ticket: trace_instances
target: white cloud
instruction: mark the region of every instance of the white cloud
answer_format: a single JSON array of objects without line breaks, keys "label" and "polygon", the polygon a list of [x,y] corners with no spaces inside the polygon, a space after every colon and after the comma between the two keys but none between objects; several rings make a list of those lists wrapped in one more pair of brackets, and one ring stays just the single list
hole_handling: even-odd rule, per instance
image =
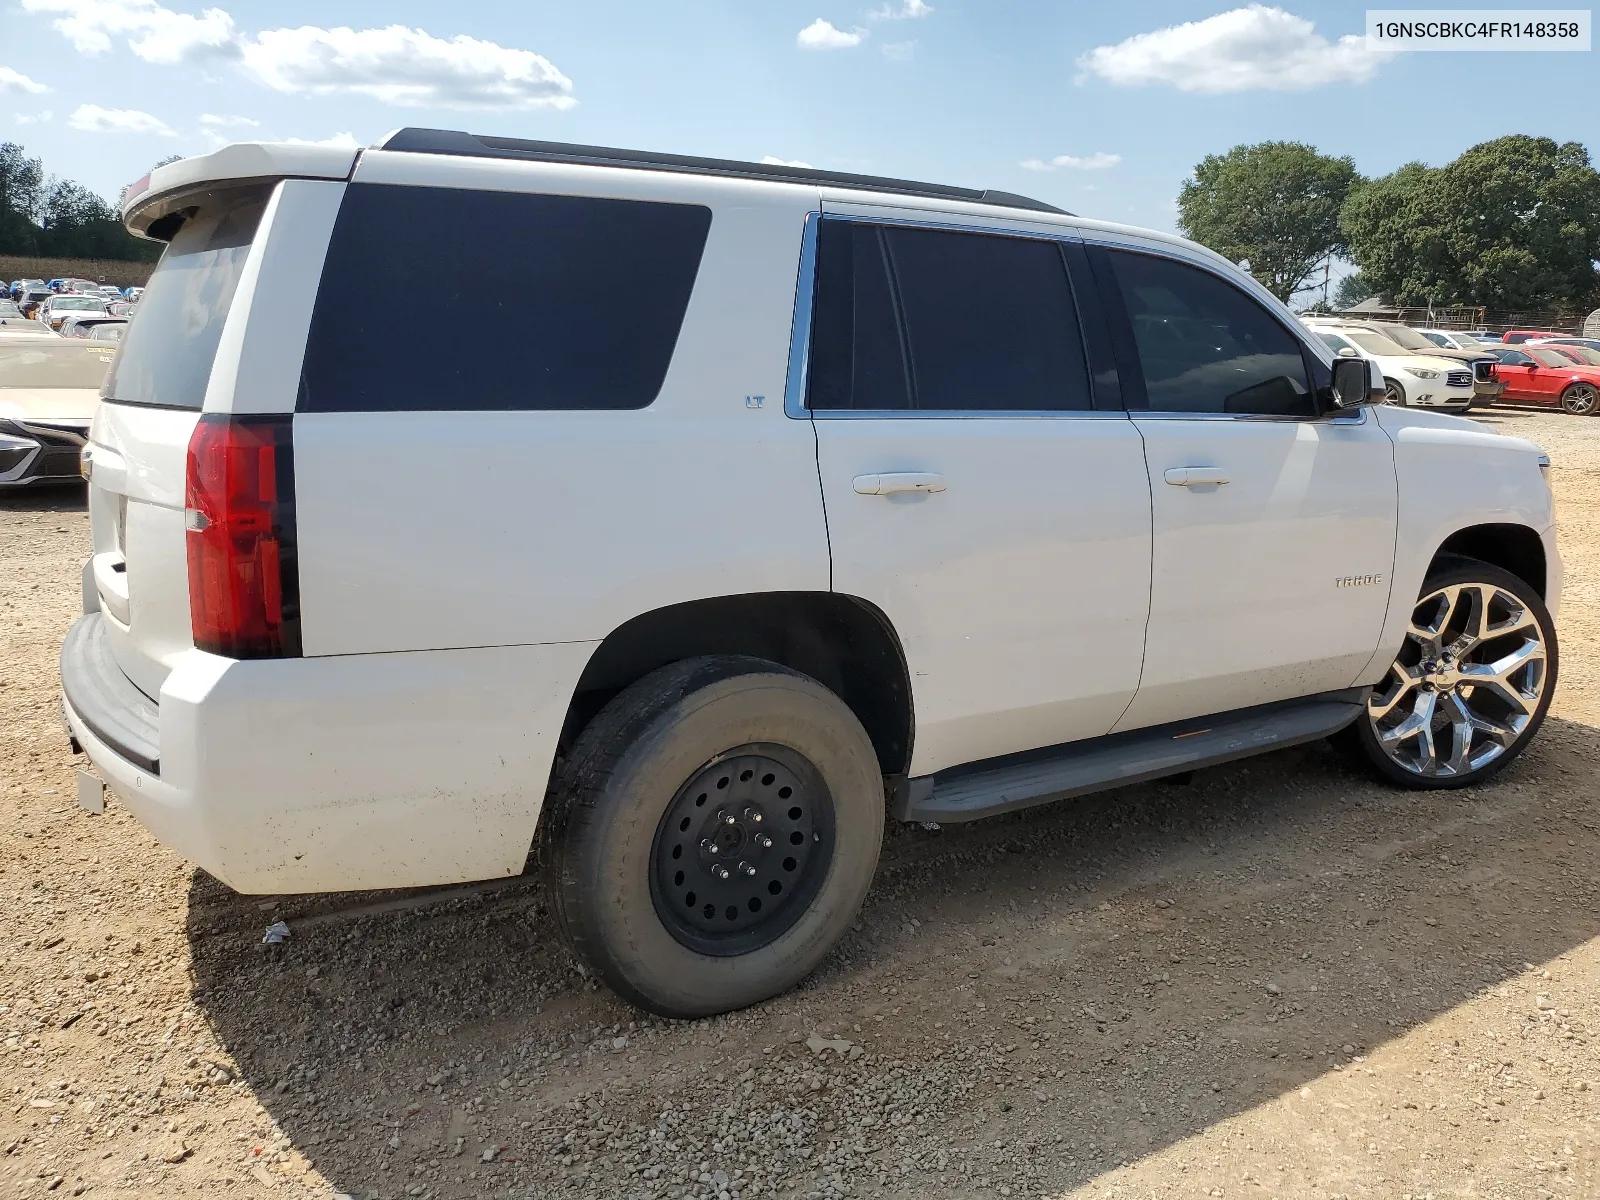
[{"label": "white cloud", "polygon": [[34,95],[42,94],[52,89],[11,68],[0,66],[0,92],[14,91]]},{"label": "white cloud", "polygon": [[764,165],[785,166],[790,167],[812,169],[812,164],[801,160],[787,160],[774,156],[768,155],[761,158],[760,162]]},{"label": "white cloud", "polygon": [[96,55],[110,51],[113,38],[124,38],[136,56],[157,64],[234,57],[238,52],[238,41],[232,17],[223,10],[210,7],[197,16],[173,11],[154,0],[20,0],[23,11],[38,14],[58,14],[51,25],[70,40],[80,53]]},{"label": "white cloud", "polygon": [[124,109],[108,109],[92,104],[83,104],[68,117],[68,125],[80,131],[96,133],[128,133],[173,136],[175,131],[157,117],[143,111]]},{"label": "white cloud", "polygon": [[242,116],[205,113],[199,117],[199,123],[207,128],[259,127],[260,122],[256,120]]},{"label": "white cloud", "polygon": [[884,56],[894,61],[907,61],[913,58],[917,42],[913,40],[899,42],[885,43],[880,47]]},{"label": "white cloud", "polygon": [[1346,35],[1333,44],[1316,32],[1312,22],[1279,8],[1255,3],[1195,22],[1190,22],[1136,35],[1114,45],[1095,47],[1077,60],[1081,72],[1120,86],[1166,84],[1185,92],[1217,94],[1256,90],[1299,91],[1339,82],[1364,82],[1373,76],[1385,55],[1368,49],[1364,35]]},{"label": "white cloud", "polygon": [[1021,165],[1027,169],[1037,171],[1048,171],[1058,169],[1085,170],[1098,170],[1107,169],[1121,163],[1121,155],[1099,152],[1087,156],[1059,155],[1047,160],[1034,158],[1023,161]]},{"label": "white cloud", "polygon": [[105,54],[119,38],[139,57],[158,64],[224,59],[237,60],[248,75],[276,91],[311,95],[361,94],[398,106],[470,109],[566,109],[575,105],[572,82],[549,61],[536,53],[462,35],[445,39],[402,25],[364,29],[306,26],[242,34],[227,11],[210,7],[197,16],[168,9],[156,0],[19,0],[25,12],[55,16],[51,24],[85,55]]},{"label": "white cloud", "polygon": [[331,147],[341,149],[358,149],[362,145],[350,132],[342,132],[323,139],[282,138],[277,140],[295,145]]},{"label": "white cloud", "polygon": [[927,16],[935,10],[923,0],[902,0],[899,7],[895,8],[887,4],[883,7],[868,14],[870,20],[892,20],[919,19]]},{"label": "white cloud", "polygon": [[28,114],[18,113],[14,114],[14,120],[19,125],[26,125],[47,123],[53,120],[54,113],[50,110],[45,110],[35,114]]},{"label": "white cloud", "polygon": [[802,29],[797,36],[797,45],[803,50],[827,50],[853,48],[859,45],[867,35],[865,30],[858,29],[847,31],[839,29],[820,16],[811,24]]},{"label": "white cloud", "polygon": [[463,35],[446,40],[406,26],[394,25],[382,29],[320,28],[312,26],[264,31],[243,45],[244,67],[260,81],[280,92],[320,94],[364,94],[397,106],[469,109],[565,109],[574,106],[571,81],[546,59],[530,51],[509,48]]}]

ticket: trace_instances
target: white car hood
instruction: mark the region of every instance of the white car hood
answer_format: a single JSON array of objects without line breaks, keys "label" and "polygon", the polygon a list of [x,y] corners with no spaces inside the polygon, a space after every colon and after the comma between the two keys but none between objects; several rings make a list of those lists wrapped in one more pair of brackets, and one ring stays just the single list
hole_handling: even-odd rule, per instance
[{"label": "white car hood", "polygon": [[64,423],[88,425],[100,400],[99,389],[59,388],[0,388],[0,418],[49,423]]},{"label": "white car hood", "polygon": [[1438,434],[1438,440],[1463,440],[1472,444],[1538,455],[1544,452],[1537,444],[1524,438],[1506,435],[1483,423],[1466,417],[1423,408],[1401,407],[1393,405],[1373,405],[1372,409],[1382,427],[1393,437],[1398,438],[1407,433]]},{"label": "white car hood", "polygon": [[1427,369],[1442,373],[1459,370],[1471,370],[1470,364],[1459,360],[1436,358],[1421,354],[1400,356],[1386,356],[1386,361],[1395,363],[1406,369]]}]

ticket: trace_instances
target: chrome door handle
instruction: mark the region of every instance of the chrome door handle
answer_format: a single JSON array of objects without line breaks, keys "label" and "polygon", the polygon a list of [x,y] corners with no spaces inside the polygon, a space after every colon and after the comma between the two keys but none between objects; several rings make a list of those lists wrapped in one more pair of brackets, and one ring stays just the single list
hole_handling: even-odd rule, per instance
[{"label": "chrome door handle", "polygon": [[1187,487],[1226,485],[1231,480],[1223,468],[1204,466],[1193,467],[1180,467],[1167,469],[1164,473],[1165,482],[1169,485]]},{"label": "chrome door handle", "polygon": [[896,473],[866,474],[854,477],[852,483],[854,492],[864,495],[887,495],[899,493],[929,493],[942,492],[947,488],[942,474],[926,472],[898,472]]}]

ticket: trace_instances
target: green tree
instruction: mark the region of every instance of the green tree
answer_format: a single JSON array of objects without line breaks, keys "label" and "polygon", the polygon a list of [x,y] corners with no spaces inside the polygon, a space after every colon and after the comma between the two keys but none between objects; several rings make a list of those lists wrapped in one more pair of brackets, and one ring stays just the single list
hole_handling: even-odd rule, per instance
[{"label": "green tree", "polygon": [[23,148],[16,143],[0,143],[0,253],[17,254],[30,254],[38,252],[40,233],[40,214],[44,189],[44,175],[41,160],[28,158]]},{"label": "green tree", "polygon": [[1361,272],[1357,271],[1341,278],[1333,290],[1332,307],[1334,311],[1343,311],[1374,295],[1374,289]]},{"label": "green tree", "polygon": [[1355,190],[1340,216],[1352,257],[1374,289],[1402,304],[1473,304],[1502,309],[1588,306],[1600,297],[1600,178],[1582,145],[1523,135],[1513,135],[1476,145],[1442,168],[1413,163]]},{"label": "green tree", "polygon": [[132,237],[122,226],[119,215],[105,199],[72,181],[53,180],[43,202],[43,229],[40,241],[41,252],[55,256],[150,261],[160,256],[161,245]]},{"label": "green tree", "polygon": [[1247,260],[1252,275],[1284,301],[1307,284],[1322,259],[1345,248],[1338,215],[1358,177],[1351,158],[1321,155],[1313,147],[1291,141],[1237,146],[1224,154],[1205,157],[1182,187],[1178,201],[1179,227],[1186,235],[1234,261]]}]

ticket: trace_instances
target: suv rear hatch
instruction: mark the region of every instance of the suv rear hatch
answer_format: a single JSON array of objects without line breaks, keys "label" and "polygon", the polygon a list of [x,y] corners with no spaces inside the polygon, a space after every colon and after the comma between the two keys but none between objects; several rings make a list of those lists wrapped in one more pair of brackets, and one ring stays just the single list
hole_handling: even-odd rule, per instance
[{"label": "suv rear hatch", "polygon": [[93,533],[92,584],[98,596],[108,644],[118,666],[141,691],[156,698],[176,656],[192,647],[185,521],[186,453],[202,408],[222,332],[272,185],[262,182],[252,186],[215,188],[186,197],[168,248],[142,296],[137,319],[131,323],[108,376],[91,434],[89,500]]}]

